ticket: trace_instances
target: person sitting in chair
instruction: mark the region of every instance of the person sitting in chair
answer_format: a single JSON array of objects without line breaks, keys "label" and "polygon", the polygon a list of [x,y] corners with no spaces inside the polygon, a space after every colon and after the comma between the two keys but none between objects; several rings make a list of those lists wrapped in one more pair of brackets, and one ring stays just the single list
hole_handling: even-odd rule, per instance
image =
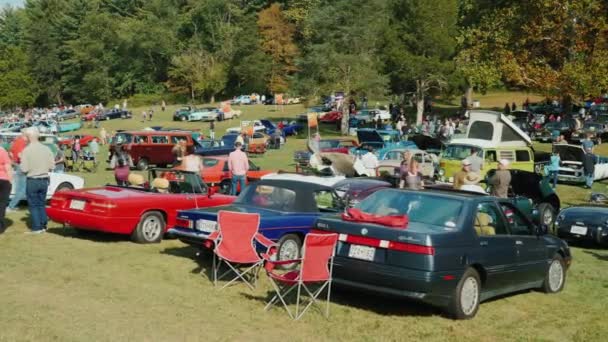
[{"label": "person sitting in chair", "polygon": [[159,193],[167,193],[169,192],[169,188],[170,182],[165,178],[155,178],[152,183],[152,188],[158,192]]},{"label": "person sitting in chair", "polygon": [[131,187],[142,188],[144,187],[145,181],[144,177],[142,175],[134,173],[130,173],[128,177],[128,182]]}]

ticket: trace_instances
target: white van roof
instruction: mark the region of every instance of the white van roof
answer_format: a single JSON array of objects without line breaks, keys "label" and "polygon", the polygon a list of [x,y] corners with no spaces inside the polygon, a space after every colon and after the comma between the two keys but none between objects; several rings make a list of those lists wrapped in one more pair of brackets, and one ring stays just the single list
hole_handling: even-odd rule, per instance
[{"label": "white van roof", "polygon": [[471,110],[469,113],[469,124],[467,128],[467,139],[483,140],[495,147],[499,146],[510,147],[531,146],[532,142],[529,136],[516,126],[513,122],[500,112],[483,110]]}]

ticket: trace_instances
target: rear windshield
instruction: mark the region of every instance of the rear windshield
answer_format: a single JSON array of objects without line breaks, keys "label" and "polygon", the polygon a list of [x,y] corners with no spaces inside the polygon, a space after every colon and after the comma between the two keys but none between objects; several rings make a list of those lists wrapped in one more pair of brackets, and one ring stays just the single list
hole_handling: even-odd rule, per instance
[{"label": "rear windshield", "polygon": [[[366,213],[385,216],[386,215],[408,215],[409,221],[421,223],[433,226],[439,229],[449,228],[456,229],[462,209],[462,201],[455,199],[447,198],[426,193],[416,192],[410,192],[395,190],[380,190],[371,195],[355,206]],[[441,207],[441,211],[436,209]]]}]

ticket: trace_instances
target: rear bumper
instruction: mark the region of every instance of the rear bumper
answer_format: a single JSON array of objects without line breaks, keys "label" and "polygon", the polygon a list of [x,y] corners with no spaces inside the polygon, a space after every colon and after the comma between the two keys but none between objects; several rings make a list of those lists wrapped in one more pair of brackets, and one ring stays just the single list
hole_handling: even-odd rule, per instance
[{"label": "rear bumper", "polygon": [[122,234],[131,234],[140,220],[140,217],[128,217],[106,216],[95,215],[76,211],[47,207],[46,210],[47,214],[52,221],[84,230],[98,231]]},{"label": "rear bumper", "polygon": [[588,227],[587,233],[585,235],[573,234],[571,231],[571,225],[560,225],[557,229],[557,233],[558,237],[570,242],[577,241],[583,241],[594,242],[598,244],[604,245],[608,245],[608,229],[604,229],[601,227]]},{"label": "rear bumper", "polygon": [[167,231],[167,235],[178,238],[181,241],[187,244],[198,247],[202,247],[204,242],[207,240],[208,234],[196,231],[192,229],[178,228],[172,228]]},{"label": "rear bumper", "polygon": [[[336,256],[334,260],[333,281],[338,284],[354,288],[376,292],[411,299],[432,305],[442,307],[447,306],[462,274],[463,270],[452,272],[430,272],[379,264],[343,257]],[[449,280],[445,280],[443,276],[451,276]]]}]

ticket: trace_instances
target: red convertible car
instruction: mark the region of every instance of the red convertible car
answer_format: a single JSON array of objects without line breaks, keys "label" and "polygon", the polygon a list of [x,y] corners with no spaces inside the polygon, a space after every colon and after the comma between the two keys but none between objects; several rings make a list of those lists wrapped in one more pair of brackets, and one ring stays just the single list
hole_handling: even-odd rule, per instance
[{"label": "red convertible car", "polygon": [[63,136],[59,137],[59,139],[58,143],[61,148],[62,145],[71,146],[73,145],[75,139],[80,139],[80,143],[81,147],[89,146],[87,145],[94,139],[98,139],[92,135],[66,135],[68,136]]},{"label": "red convertible car", "polygon": [[336,123],[336,122],[341,120],[343,115],[341,111],[332,111],[325,114],[321,117],[320,117],[319,121],[323,123]]},{"label": "red convertible car", "polygon": [[[54,194],[47,209],[47,214],[51,220],[73,228],[79,231],[99,231],[130,235],[133,241],[140,243],[151,243],[160,242],[165,232],[176,225],[176,216],[178,210],[208,207],[231,204],[236,197],[216,194],[204,184],[196,173],[177,170],[163,169],[151,169],[149,173],[149,181],[140,187],[132,186],[126,187],[111,185],[103,187],[58,192]],[[169,187],[165,188],[157,185],[163,183]]]}]

